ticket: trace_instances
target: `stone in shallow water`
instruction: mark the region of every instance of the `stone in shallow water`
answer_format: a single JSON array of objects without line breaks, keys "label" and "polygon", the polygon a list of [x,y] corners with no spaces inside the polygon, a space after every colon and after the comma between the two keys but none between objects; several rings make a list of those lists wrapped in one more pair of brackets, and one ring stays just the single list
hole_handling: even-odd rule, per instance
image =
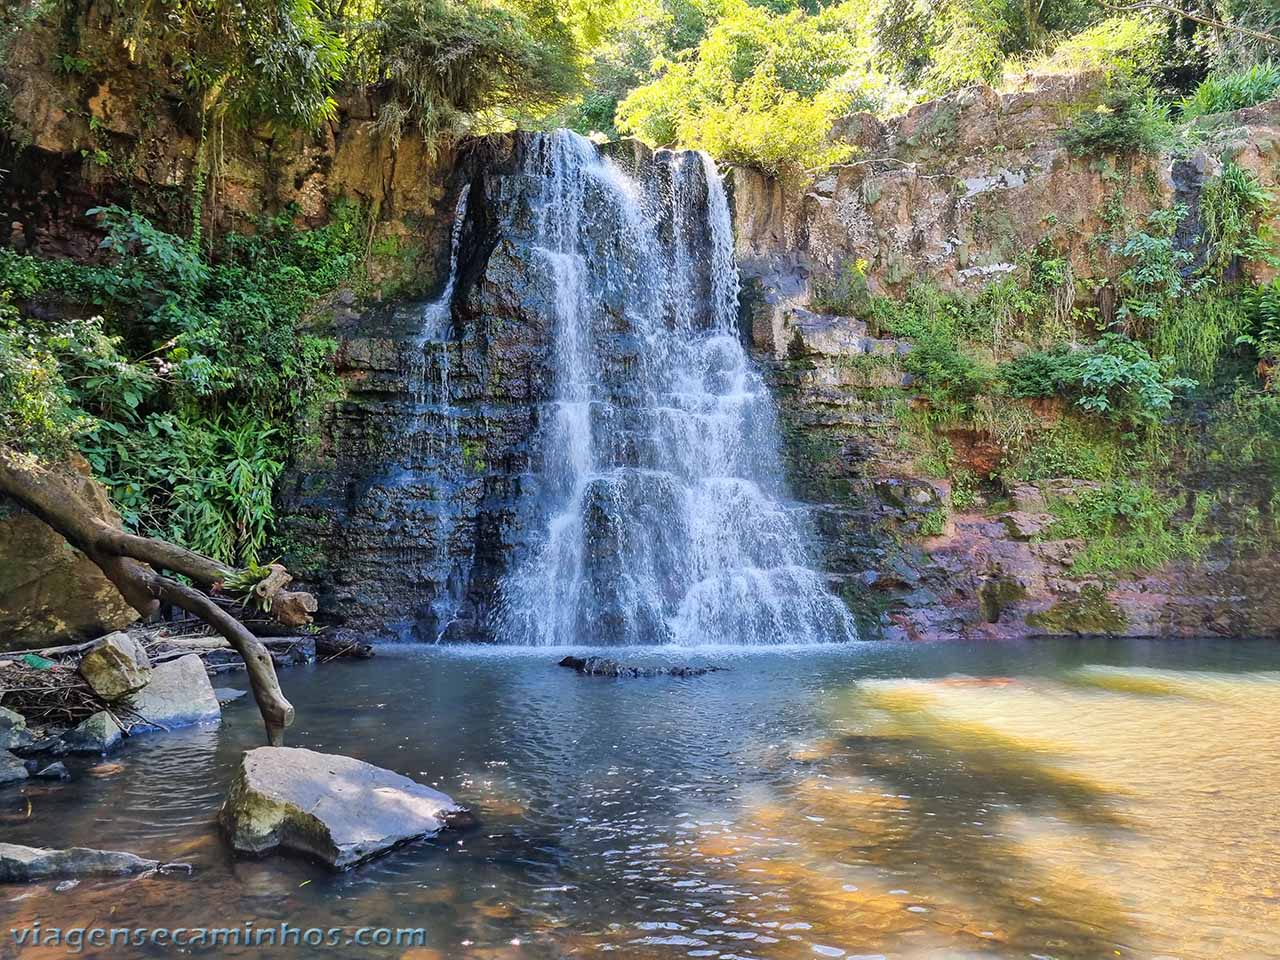
[{"label": "stone in shallow water", "polygon": [[117,745],[122,737],[122,730],[110,714],[105,711],[100,711],[87,719],[62,738],[73,753],[106,753]]},{"label": "stone in shallow water", "polygon": [[29,774],[22,760],[5,750],[0,750],[0,785],[12,783],[27,779]]},{"label": "stone in shallow water", "polygon": [[0,842],[0,883],[23,882],[53,878],[102,875],[117,876],[145,872],[156,868],[159,862],[142,858],[126,852],[105,851],[88,848],[53,849],[32,847]]},{"label": "stone in shallow water", "polygon": [[465,820],[467,813],[448,796],[398,774],[349,757],[321,753],[301,748],[261,747],[246,752],[223,805],[219,818],[233,848],[240,853],[259,855],[281,848],[316,858],[336,869],[345,869],[409,841],[437,833],[447,825]]},{"label": "stone in shallow water", "polygon": [[157,665],[151,672],[151,681],[132,698],[133,709],[147,721],[135,729],[153,726],[171,729],[217,720],[222,716],[219,703],[201,658],[194,654]]},{"label": "stone in shallow water", "polygon": [[27,730],[25,718],[16,712],[0,707],[0,750],[24,749],[30,746],[34,741],[32,734]]}]

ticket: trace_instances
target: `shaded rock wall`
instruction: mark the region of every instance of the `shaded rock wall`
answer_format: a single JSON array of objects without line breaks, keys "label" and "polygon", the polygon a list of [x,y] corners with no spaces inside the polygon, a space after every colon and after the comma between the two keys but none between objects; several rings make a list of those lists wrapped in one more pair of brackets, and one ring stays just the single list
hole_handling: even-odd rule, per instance
[{"label": "shaded rock wall", "polygon": [[[70,546],[48,526],[4,497],[0,497],[0,650],[42,647],[62,638],[88,639],[128,625],[138,616],[93,562]],[[99,515],[118,524],[119,517],[101,486],[90,478],[88,463],[76,456],[68,471],[81,477],[86,500],[94,505]]]}]

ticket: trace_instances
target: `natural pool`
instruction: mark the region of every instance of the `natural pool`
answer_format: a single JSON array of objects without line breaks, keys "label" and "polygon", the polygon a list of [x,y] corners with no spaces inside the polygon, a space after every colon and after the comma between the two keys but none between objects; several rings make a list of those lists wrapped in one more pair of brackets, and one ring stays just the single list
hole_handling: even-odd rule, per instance
[{"label": "natural pool", "polygon": [[[234,863],[217,835],[213,819],[240,751],[261,741],[253,704],[229,706],[222,726],[138,739],[110,759],[77,764],[75,781],[0,792],[3,838],[21,843],[96,846],[196,864],[195,875],[92,882],[58,893],[51,884],[0,888],[1,956],[66,956],[65,949],[15,951],[7,929],[16,925],[134,927],[258,926],[427,928],[426,947],[218,948],[207,955],[477,958],[590,956],[610,950],[626,957],[1280,957],[1280,672],[1280,646],[1274,644],[1041,641],[1012,646],[907,646],[868,644],[768,650],[622,651],[635,659],[722,664],[728,671],[695,678],[616,681],[582,677],[554,665],[563,650],[385,648],[374,661],[292,670],[282,677],[298,713],[290,744],[349,754],[434,784],[476,810],[481,827],[411,846],[342,876],[290,858]],[[84,950],[86,956],[167,956],[169,947]]]}]

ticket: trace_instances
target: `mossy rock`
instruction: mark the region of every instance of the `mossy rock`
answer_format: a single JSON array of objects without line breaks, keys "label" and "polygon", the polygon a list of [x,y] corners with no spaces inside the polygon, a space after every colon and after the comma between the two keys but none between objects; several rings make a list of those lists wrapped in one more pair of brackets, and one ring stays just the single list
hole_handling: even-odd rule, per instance
[{"label": "mossy rock", "polygon": [[1128,625],[1128,618],[1109,598],[1102,588],[1086,588],[1077,596],[1060,600],[1045,610],[1026,616],[1027,625],[1049,634],[1060,635],[1114,635],[1122,633]]}]

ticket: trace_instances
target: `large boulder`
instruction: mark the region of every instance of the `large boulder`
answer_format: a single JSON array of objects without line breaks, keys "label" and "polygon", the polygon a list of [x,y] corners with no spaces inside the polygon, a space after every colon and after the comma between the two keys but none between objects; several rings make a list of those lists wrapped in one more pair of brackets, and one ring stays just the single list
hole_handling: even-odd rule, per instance
[{"label": "large boulder", "polygon": [[133,708],[144,720],[132,729],[145,729],[152,727],[170,729],[218,720],[221,715],[219,703],[201,658],[193,653],[158,665],[152,669],[149,683],[133,696],[131,703]]},{"label": "large boulder", "polygon": [[[133,623],[138,616],[94,563],[68,545],[63,538],[41,521],[8,499],[0,496],[0,585],[0,650],[42,647],[64,640],[79,640],[107,633]],[[78,456],[68,463],[68,471],[80,486],[80,494],[94,506],[97,515],[116,525],[121,521],[102,487],[90,477],[87,463]]]},{"label": "large boulder", "polygon": [[32,847],[9,843],[0,842],[0,883],[27,882],[62,877],[99,876],[121,876],[145,872],[158,868],[158,862],[141,858],[129,853],[82,848],[57,849]]},{"label": "large boulder", "polygon": [[220,821],[235,851],[259,856],[280,848],[320,860],[335,869],[345,869],[409,841],[434,834],[465,813],[450,797],[401,775],[349,757],[320,753],[302,748],[262,747],[247,751],[221,810]]},{"label": "large boulder", "polygon": [[[145,687],[151,679],[151,671],[138,664],[135,651],[137,646],[121,632],[108,637],[84,655],[79,665],[79,673],[99,697],[108,702],[114,702]],[[121,636],[128,642],[128,647],[120,641]]]}]

